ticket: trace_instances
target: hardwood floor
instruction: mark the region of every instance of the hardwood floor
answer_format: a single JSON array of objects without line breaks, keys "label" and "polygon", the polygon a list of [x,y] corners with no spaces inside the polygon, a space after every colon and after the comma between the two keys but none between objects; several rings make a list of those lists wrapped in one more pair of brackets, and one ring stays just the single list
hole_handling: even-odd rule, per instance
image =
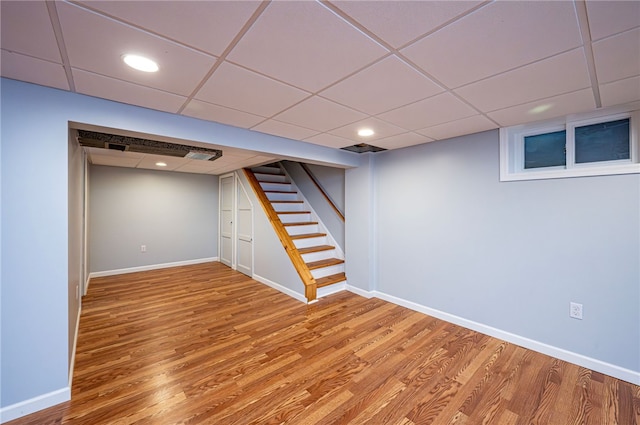
[{"label": "hardwood floor", "polygon": [[14,421],[9,424],[242,424],[361,424],[386,425],[555,424],[559,425],[598,424],[640,425],[640,387],[633,385],[377,299],[366,299],[345,291],[307,306],[220,264],[207,264],[93,279],[82,311],[71,401]]}]

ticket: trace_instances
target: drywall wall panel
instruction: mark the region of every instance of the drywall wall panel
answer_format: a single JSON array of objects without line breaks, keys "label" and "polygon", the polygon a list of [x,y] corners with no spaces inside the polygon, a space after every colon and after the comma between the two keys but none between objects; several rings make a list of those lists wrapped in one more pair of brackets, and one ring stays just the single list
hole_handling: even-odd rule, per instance
[{"label": "drywall wall panel", "polygon": [[68,123],[42,96],[42,92],[21,93],[16,91],[17,86],[7,84],[2,80],[1,92],[2,206],[1,215],[2,227],[1,350],[1,403],[3,407],[67,388],[69,367],[68,244]]},{"label": "drywall wall panel", "polygon": [[[289,161],[283,161],[282,163],[289,175],[304,197],[309,203],[340,248],[344,253],[344,220],[339,216],[325,197],[322,192],[303,168],[300,163]],[[344,169],[325,167],[315,167],[314,170],[323,170],[322,174],[325,179],[326,187],[330,187],[334,194],[344,193]],[[329,170],[335,170],[333,178],[328,177],[333,173]],[[344,215],[344,204],[341,209]],[[325,190],[325,185],[321,187]]]},{"label": "drywall wall panel", "polygon": [[70,369],[74,349],[76,332],[81,304],[81,290],[84,278],[83,273],[84,248],[83,244],[84,236],[84,182],[85,156],[83,151],[75,139],[75,134],[70,131],[68,146],[68,315],[69,349],[68,356]]},{"label": "drywall wall panel", "polygon": [[[376,158],[377,216],[376,221],[378,254],[376,258],[379,291],[478,323],[633,371],[640,372],[640,175],[629,175],[509,182],[499,182],[499,138],[497,130],[378,154]],[[584,304],[584,320],[569,318],[570,301]]]},{"label": "drywall wall panel", "polygon": [[217,257],[218,219],[218,176],[92,165],[90,185],[90,220],[91,272],[100,272],[152,265]]},{"label": "drywall wall panel", "polygon": [[361,290],[368,291],[374,291],[377,287],[377,269],[375,265],[377,254],[376,235],[377,229],[375,225],[377,193],[375,186],[376,154],[365,153],[360,155],[360,162],[358,167],[347,169],[345,173],[345,210],[347,214],[345,221],[345,268],[348,284]]}]

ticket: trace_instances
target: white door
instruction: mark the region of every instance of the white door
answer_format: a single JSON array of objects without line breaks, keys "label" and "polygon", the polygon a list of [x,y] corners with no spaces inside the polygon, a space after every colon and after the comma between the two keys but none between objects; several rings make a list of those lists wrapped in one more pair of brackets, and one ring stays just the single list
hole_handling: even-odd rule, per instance
[{"label": "white door", "polygon": [[229,267],[233,267],[233,223],[234,213],[233,209],[234,203],[234,175],[220,177],[220,261]]},{"label": "white door", "polygon": [[252,276],[253,260],[252,262],[253,252],[252,242],[253,238],[253,222],[252,205],[245,189],[240,180],[238,178],[236,188],[237,186],[237,216],[236,221],[237,225],[236,232],[236,256],[237,270],[249,276]]}]

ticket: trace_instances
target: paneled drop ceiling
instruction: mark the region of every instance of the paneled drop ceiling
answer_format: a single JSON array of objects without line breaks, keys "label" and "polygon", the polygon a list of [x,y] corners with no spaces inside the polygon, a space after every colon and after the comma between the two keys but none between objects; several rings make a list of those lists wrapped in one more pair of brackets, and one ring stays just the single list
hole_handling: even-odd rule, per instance
[{"label": "paneled drop ceiling", "polygon": [[[193,117],[335,148],[366,142],[389,150],[501,127],[557,117],[604,107],[640,101],[640,1],[271,1],[1,1],[1,75],[10,78],[154,109]],[[271,160],[266,154],[224,148],[224,157],[207,165],[189,160],[171,166],[175,171],[215,173]],[[141,154],[88,149],[93,163],[154,168],[154,160]],[[150,75],[128,68],[120,58],[127,53],[139,53],[157,61],[161,71]],[[371,127],[376,135],[365,139],[356,135],[360,127]],[[539,113],[531,112],[543,104],[547,109]]]}]

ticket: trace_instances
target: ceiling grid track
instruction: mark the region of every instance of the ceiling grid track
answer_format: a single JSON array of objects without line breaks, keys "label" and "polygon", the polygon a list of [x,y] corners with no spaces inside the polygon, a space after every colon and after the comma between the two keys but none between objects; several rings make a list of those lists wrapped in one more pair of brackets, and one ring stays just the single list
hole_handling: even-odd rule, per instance
[{"label": "ceiling grid track", "polygon": [[51,0],[47,0],[46,4],[50,20],[52,25],[62,62],[63,69],[64,69],[69,86],[70,92],[77,92],[73,78],[72,69],[64,41],[63,34],[55,2]]},{"label": "ceiling grid track", "polygon": [[574,2],[578,19],[578,24],[580,29],[588,71],[595,102],[596,108],[601,108],[602,104],[598,81],[595,64],[595,60],[593,52],[588,16],[585,1],[581,0],[577,0]]},{"label": "ceiling grid track", "polygon": [[[40,1],[2,1],[2,77],[252,131],[246,134],[260,138],[266,135],[337,149],[365,143],[392,150],[470,134],[608,108],[638,108],[640,2],[603,2],[584,0],[552,2],[477,0],[461,2],[406,2],[315,0],[311,1],[189,2],[94,2],[82,0],[48,0]],[[187,172],[212,172],[243,164],[271,160],[268,146],[247,153],[240,148],[211,166],[180,157],[167,166]],[[123,55],[133,53],[159,60],[159,72],[147,74],[122,66]],[[89,148],[95,157],[104,156],[104,164],[133,164],[144,155],[133,151],[117,152]],[[149,153],[138,166],[155,167]]]},{"label": "ceiling grid track", "polygon": [[262,2],[256,10],[223,52],[218,58],[212,67],[203,78],[199,84],[195,88],[177,112],[177,114],[181,114],[187,106],[194,98],[195,96],[226,59],[226,58],[249,30],[255,23],[271,2],[271,0],[267,0]]},{"label": "ceiling grid track", "polygon": [[[437,85],[445,92],[450,94],[463,103],[471,108],[500,128],[498,123],[476,107],[460,96],[432,75],[428,73],[400,52],[400,50],[469,15],[492,2],[484,2],[438,26],[430,31],[403,45],[397,49],[387,43],[364,26],[352,18],[338,7],[328,1],[324,0],[320,3],[322,4],[350,25],[354,27],[389,51],[393,55],[419,73],[428,78]],[[423,101],[426,99],[422,99],[402,106],[402,107]],[[392,124],[382,118],[376,117],[376,119]],[[347,78],[345,78],[331,85],[334,85]],[[438,93],[430,97],[434,97],[442,93]],[[389,56],[385,54],[385,57],[377,61],[379,61]],[[408,131],[412,134],[416,131]]]}]

